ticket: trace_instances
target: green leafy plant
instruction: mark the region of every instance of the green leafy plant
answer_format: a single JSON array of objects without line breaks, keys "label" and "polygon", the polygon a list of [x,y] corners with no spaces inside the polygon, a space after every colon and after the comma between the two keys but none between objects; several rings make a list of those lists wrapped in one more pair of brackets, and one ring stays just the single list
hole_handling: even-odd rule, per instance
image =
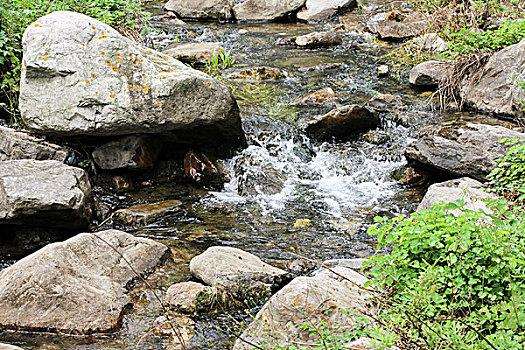
[{"label": "green leafy plant", "polygon": [[511,198],[515,198],[520,201],[525,201],[525,140],[517,138],[509,138],[498,141],[510,147],[505,156],[497,160],[498,166],[487,176],[491,181],[491,190]]},{"label": "green leafy plant", "polygon": [[231,50],[226,51],[222,48],[219,52],[214,52],[212,56],[209,60],[206,65],[208,71],[216,73],[223,69],[226,69],[231,67],[235,64],[236,60],[231,56]]}]

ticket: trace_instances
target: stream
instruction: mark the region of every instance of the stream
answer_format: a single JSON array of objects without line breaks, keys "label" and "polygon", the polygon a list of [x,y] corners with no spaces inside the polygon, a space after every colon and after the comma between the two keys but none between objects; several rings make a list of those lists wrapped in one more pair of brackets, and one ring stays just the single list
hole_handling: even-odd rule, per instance
[{"label": "stream", "polygon": [[[124,194],[113,194],[103,189],[95,189],[97,200],[106,201],[119,208],[137,204],[172,199],[183,200],[183,210],[161,217],[139,229],[115,226],[133,234],[162,242],[172,249],[173,257],[147,280],[162,298],[170,284],[190,279],[189,260],[214,244],[232,246],[252,253],[281,268],[288,261],[296,259],[289,251],[298,252],[314,259],[367,257],[375,252],[375,239],[365,234],[375,215],[390,216],[413,212],[423,195],[425,188],[412,188],[399,184],[394,174],[407,165],[402,151],[423,126],[478,118],[468,113],[441,112],[428,105],[428,95],[411,89],[406,76],[377,77],[377,66],[386,63],[382,57],[398,44],[379,42],[370,35],[342,32],[343,46],[312,50],[276,45],[277,39],[330,29],[339,25],[337,19],[319,25],[272,23],[242,25],[188,22],[185,26],[177,26],[155,18],[162,13],[162,4],[154,3],[148,6],[153,15],[151,26],[159,31],[148,35],[149,46],[161,50],[177,41],[217,42],[236,59],[234,67],[220,72],[219,78],[231,87],[238,101],[249,147],[221,162],[230,180],[221,191],[212,191],[171,183],[157,183]],[[165,339],[151,334],[152,323],[162,312],[151,290],[139,284],[132,293],[135,304],[133,311],[125,315],[120,331],[109,335],[73,336],[0,331],[0,340],[18,345],[26,349],[62,349],[81,350],[126,349],[162,349]],[[290,103],[300,96],[329,86],[337,93],[340,105],[365,103],[376,94],[395,94],[401,96],[402,108],[380,113],[381,125],[349,142],[319,142],[308,138],[300,128],[303,122],[331,110],[335,105],[294,106]],[[242,311],[196,318],[196,341],[201,349],[226,349],[233,339],[231,329],[240,321],[247,321],[256,308],[247,312]],[[230,72],[258,66],[269,66],[282,70],[287,78],[276,81],[254,82],[228,79]],[[17,260],[0,252],[0,267],[6,267]],[[357,22],[367,13],[348,15]]]}]

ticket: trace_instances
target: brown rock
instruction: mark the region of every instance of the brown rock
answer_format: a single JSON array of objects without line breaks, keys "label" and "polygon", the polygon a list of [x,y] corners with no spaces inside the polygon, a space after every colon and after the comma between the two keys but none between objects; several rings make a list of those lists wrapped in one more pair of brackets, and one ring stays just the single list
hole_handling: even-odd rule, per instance
[{"label": "brown rock", "polygon": [[337,99],[337,96],[333,89],[329,87],[316,91],[308,94],[298,98],[292,102],[292,105],[312,105],[330,103],[335,103]]},{"label": "brown rock", "polygon": [[115,212],[113,219],[115,222],[134,227],[145,226],[155,218],[162,215],[166,215],[174,212],[180,210],[182,202],[178,200],[168,200],[149,204],[135,205],[125,209],[121,209]]},{"label": "brown rock", "polygon": [[225,180],[225,175],[218,163],[214,160],[209,159],[205,154],[193,151],[189,151],[184,158],[184,163],[185,175],[194,182],[202,186],[219,187],[223,185]]},{"label": "brown rock", "polygon": [[230,79],[239,79],[251,81],[258,81],[277,80],[282,79],[286,76],[278,69],[270,67],[260,66],[262,67],[258,67],[250,68],[235,72],[230,75]]}]

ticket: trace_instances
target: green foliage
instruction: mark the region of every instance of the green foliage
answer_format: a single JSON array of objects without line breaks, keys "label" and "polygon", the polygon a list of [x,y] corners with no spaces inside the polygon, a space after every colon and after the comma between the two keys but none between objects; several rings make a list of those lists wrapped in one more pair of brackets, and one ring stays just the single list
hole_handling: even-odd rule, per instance
[{"label": "green foliage", "polygon": [[141,0],[9,0],[2,0],[0,4],[0,16],[1,20],[0,37],[0,107],[9,114],[12,122],[17,121],[18,111],[18,98],[22,52],[22,36],[26,27],[35,20],[54,11],[65,10],[80,12],[104,22],[130,35],[139,32],[145,28],[145,24],[149,15],[141,6]]},{"label": "green foliage", "polygon": [[[392,253],[373,256],[367,263],[372,278],[368,285],[383,291],[382,297],[389,303],[381,316],[392,332],[402,334],[401,343],[412,344],[429,349],[470,349],[507,348],[508,344],[519,344],[525,340],[525,219],[518,214],[521,208],[515,207],[511,210],[507,203],[500,201],[493,204],[491,213],[465,210],[464,203],[443,204],[413,214],[408,217],[402,216],[393,219],[377,218],[379,225],[369,228],[369,234],[378,236],[378,249],[392,249]],[[462,216],[451,214],[453,210],[462,210]]]},{"label": "green foliage", "polygon": [[499,142],[511,147],[510,148],[506,155],[497,161],[499,165],[487,176],[491,181],[492,190],[495,192],[516,198],[520,201],[525,201],[525,140],[516,138],[499,140]]},{"label": "green foliage", "polygon": [[223,48],[218,53],[214,52],[212,56],[208,62],[207,62],[206,66],[209,72],[214,72],[216,73],[223,69],[226,69],[231,67],[235,64],[236,60],[231,56],[231,50],[226,52]]},{"label": "green foliage", "polygon": [[493,51],[501,49],[516,43],[525,38],[525,21],[506,21],[499,26],[490,26],[487,31],[477,31],[470,29],[463,29],[457,33],[451,34],[452,39],[449,43],[451,51],[454,55],[467,55],[473,53],[487,51]]}]

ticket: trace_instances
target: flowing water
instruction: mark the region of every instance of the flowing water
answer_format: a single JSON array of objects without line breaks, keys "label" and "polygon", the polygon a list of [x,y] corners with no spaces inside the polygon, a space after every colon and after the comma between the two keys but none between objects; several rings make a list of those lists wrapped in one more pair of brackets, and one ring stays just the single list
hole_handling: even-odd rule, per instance
[{"label": "flowing water", "polygon": [[[393,44],[379,43],[366,34],[341,33],[345,43],[335,48],[310,50],[275,45],[278,38],[298,35],[335,26],[337,21],[315,26],[302,24],[254,24],[240,25],[204,23],[191,23],[180,28],[162,21],[153,21],[152,25],[160,31],[149,36],[149,44],[159,50],[176,41],[212,41],[231,51],[236,63],[232,69],[220,73],[220,77],[231,87],[238,100],[249,147],[222,162],[230,180],[222,191],[210,192],[188,186],[165,183],[119,195],[109,194],[102,189],[97,198],[118,207],[167,199],[181,199],[184,204],[183,210],[163,217],[141,229],[121,228],[134,234],[163,242],[172,248],[173,258],[148,279],[161,298],[169,285],[189,278],[189,259],[213,245],[226,245],[241,248],[278,265],[293,259],[290,250],[318,259],[345,258],[368,256],[374,253],[375,240],[365,234],[375,215],[391,216],[413,211],[421,198],[424,189],[407,188],[396,181],[392,174],[406,165],[402,150],[422,126],[433,123],[472,117],[467,114],[451,114],[434,111],[427,105],[427,99],[409,87],[405,76],[400,77],[378,78],[376,72],[384,54],[389,52]],[[332,87],[339,96],[339,104],[362,104],[378,93],[399,94],[404,106],[398,110],[381,113],[381,126],[346,143],[329,142],[322,143],[309,139],[301,130],[301,125],[307,120],[329,111],[335,106],[292,106],[291,102],[298,97],[325,87]],[[151,291],[140,285],[133,293],[135,309],[125,316],[121,330],[111,335],[81,337],[5,332],[0,332],[0,339],[31,349],[161,349],[164,339],[153,336],[150,329],[154,319],[162,313]],[[225,349],[231,338],[232,317],[242,319],[242,315],[223,314],[196,319],[201,349]],[[227,78],[230,71],[257,66],[269,66],[281,69],[287,77],[279,81],[257,83],[231,80]],[[14,262],[7,251],[0,250],[0,268]],[[151,5],[153,14],[159,14],[161,6]]]}]

